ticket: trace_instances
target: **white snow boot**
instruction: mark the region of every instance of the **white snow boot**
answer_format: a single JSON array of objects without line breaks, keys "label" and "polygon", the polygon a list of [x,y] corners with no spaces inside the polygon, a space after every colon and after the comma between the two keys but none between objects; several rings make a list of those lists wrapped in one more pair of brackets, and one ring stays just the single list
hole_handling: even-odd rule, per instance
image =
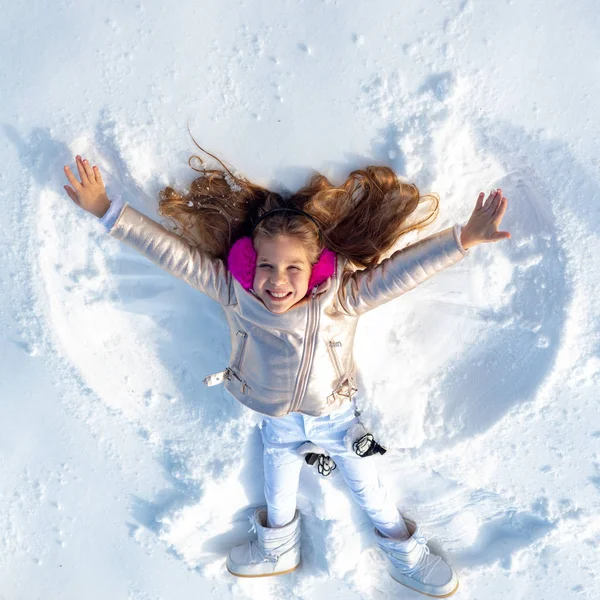
[{"label": "white snow boot", "polygon": [[420,529],[413,521],[405,520],[409,532],[412,536],[406,540],[400,541],[388,538],[375,529],[377,543],[386,555],[389,562],[389,572],[393,579],[407,587],[434,598],[446,598],[453,595],[457,591],[459,584],[457,576],[449,565],[439,556],[432,554]]},{"label": "white snow boot", "polygon": [[267,508],[258,508],[251,519],[252,527],[251,531],[255,531],[259,539],[232,548],[227,559],[227,568],[230,573],[239,577],[259,577],[281,575],[295,570],[300,565],[300,513],[296,510],[294,518],[289,524],[278,528],[267,528]]}]

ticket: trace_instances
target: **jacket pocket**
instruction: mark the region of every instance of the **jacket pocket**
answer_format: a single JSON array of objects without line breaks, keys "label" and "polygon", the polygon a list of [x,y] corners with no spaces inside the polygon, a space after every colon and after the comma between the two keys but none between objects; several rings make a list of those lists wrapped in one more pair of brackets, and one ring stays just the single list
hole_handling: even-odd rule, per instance
[{"label": "jacket pocket", "polygon": [[336,374],[336,382],[332,394],[327,399],[329,404],[340,404],[347,399],[351,399],[358,390],[357,390],[353,374],[349,374],[344,370],[337,350],[342,347],[341,341],[328,341],[327,346]]},{"label": "jacket pocket", "polygon": [[238,330],[236,333],[236,347],[234,357],[230,367],[227,369],[228,373],[227,379],[234,379],[239,383],[242,393],[248,395],[251,390],[242,376],[241,370],[242,368],[247,342],[248,334],[242,330]]},{"label": "jacket pocket", "polygon": [[247,333],[239,329],[236,334],[235,351],[233,359],[230,365],[223,371],[206,376],[202,382],[209,387],[223,383],[225,380],[234,381],[238,384],[242,393],[248,395],[251,389],[246,382],[241,376],[240,370],[243,362],[247,339]]},{"label": "jacket pocket", "polygon": [[328,341],[327,344],[328,351],[334,367],[338,381],[342,379],[344,372],[336,349],[341,347],[342,343],[338,341]]},{"label": "jacket pocket", "polygon": [[231,368],[237,371],[241,369],[244,357],[247,339],[247,333],[239,329],[236,334],[236,341],[237,341],[235,354],[231,366]]}]

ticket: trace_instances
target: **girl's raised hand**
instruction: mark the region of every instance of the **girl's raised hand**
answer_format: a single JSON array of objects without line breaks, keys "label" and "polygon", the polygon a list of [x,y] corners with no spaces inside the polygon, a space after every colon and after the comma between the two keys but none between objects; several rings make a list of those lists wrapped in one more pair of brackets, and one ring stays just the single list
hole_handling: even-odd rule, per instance
[{"label": "girl's raised hand", "polygon": [[79,206],[97,217],[102,217],[106,212],[110,205],[110,201],[107,196],[100,172],[97,166],[91,167],[87,159],[82,160],[81,156],[77,155],[76,160],[77,167],[81,181],[78,181],[68,165],[64,167],[65,174],[71,186],[65,185],[64,188],[71,199]]},{"label": "girl's raised hand", "polygon": [[495,242],[512,237],[508,231],[498,231],[499,226],[507,208],[507,198],[503,197],[501,188],[492,191],[484,202],[485,193],[481,192],[478,197],[475,208],[469,220],[462,230],[461,235],[461,243],[465,249],[481,243],[491,242]]}]

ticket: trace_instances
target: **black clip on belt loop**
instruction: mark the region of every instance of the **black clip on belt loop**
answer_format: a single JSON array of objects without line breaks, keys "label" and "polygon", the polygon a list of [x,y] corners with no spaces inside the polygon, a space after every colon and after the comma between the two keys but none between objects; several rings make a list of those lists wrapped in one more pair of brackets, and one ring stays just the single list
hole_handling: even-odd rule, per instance
[{"label": "black clip on belt loop", "polygon": [[367,432],[366,434],[357,439],[353,444],[353,448],[356,454],[361,457],[366,457],[371,456],[374,454],[385,454],[387,450],[376,442],[372,434]]}]

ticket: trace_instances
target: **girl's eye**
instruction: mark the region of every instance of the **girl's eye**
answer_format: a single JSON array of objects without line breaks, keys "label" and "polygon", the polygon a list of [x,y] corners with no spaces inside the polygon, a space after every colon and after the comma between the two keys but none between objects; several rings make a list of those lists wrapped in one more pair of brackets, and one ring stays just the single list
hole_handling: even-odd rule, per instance
[{"label": "girl's eye", "polygon": [[[272,266],[268,264],[261,264],[260,263],[259,268],[263,268],[268,269],[272,268]],[[300,270],[300,268],[296,266],[291,266],[287,268],[290,269],[292,269],[298,271]]]}]

